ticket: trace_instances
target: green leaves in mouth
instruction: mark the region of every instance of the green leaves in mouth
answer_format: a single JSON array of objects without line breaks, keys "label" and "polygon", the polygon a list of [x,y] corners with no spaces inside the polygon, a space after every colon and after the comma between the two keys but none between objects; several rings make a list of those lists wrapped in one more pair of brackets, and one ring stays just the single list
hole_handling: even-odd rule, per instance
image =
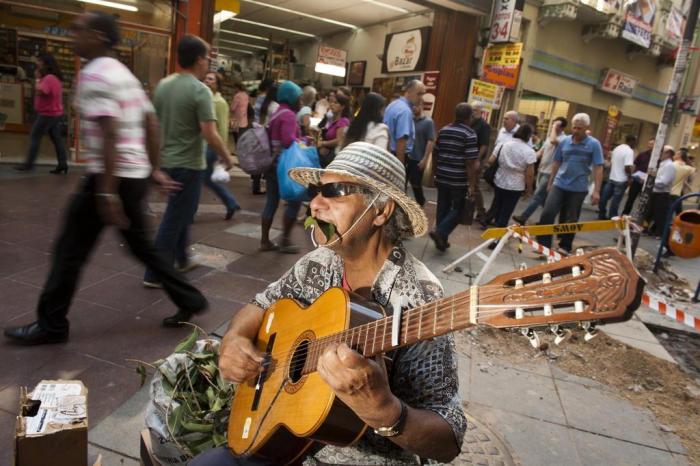
[{"label": "green leaves in mouth", "polygon": [[304,228],[307,229],[315,225],[320,229],[326,238],[326,241],[330,241],[336,233],[335,225],[313,217],[308,215],[304,223]]}]

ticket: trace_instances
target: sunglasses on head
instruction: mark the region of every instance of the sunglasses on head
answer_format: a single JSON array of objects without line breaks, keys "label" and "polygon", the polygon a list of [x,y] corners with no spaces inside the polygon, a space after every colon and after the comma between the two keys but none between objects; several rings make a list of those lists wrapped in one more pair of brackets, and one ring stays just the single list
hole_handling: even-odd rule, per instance
[{"label": "sunglasses on head", "polygon": [[369,193],[372,191],[365,187],[356,184],[341,182],[335,182],[337,183],[315,184],[310,184],[308,187],[308,192],[311,199],[315,198],[319,193],[325,198],[332,198],[345,196],[360,193]]}]

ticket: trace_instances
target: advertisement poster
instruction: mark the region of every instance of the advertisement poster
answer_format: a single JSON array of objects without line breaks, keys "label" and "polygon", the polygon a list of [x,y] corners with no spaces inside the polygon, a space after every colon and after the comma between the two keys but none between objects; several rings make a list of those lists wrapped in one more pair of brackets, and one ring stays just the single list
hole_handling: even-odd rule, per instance
[{"label": "advertisement poster", "polygon": [[665,32],[666,37],[672,40],[680,40],[682,37],[684,26],[684,19],[682,14],[680,10],[673,6],[668,16],[666,25]]},{"label": "advertisement poster", "polygon": [[653,25],[657,10],[656,0],[627,0],[624,5],[624,25],[621,33],[621,37],[645,48],[649,48],[651,44],[651,38]]},{"label": "advertisement poster", "polygon": [[390,73],[420,71],[424,68],[424,64],[428,50],[428,43],[430,35],[431,27],[425,27],[402,32],[390,34],[386,36],[384,50],[384,58],[382,64],[382,73]]},{"label": "advertisement poster", "polygon": [[385,78],[374,78],[372,85],[372,91],[381,95],[385,98],[387,103],[388,103],[393,99],[395,83],[396,81],[395,77],[389,77]]},{"label": "advertisement poster", "polygon": [[482,80],[493,84],[497,84],[508,89],[514,89],[517,85],[519,75],[522,47],[522,43],[513,44],[493,45],[486,49],[484,60],[484,65],[482,71]]},{"label": "advertisement poster", "polygon": [[319,47],[318,57],[315,67],[315,72],[326,74],[338,77],[345,77],[346,73],[346,67],[347,51],[326,46],[322,44]]},{"label": "advertisement poster", "polygon": [[519,32],[522,13],[521,11],[516,10],[516,0],[496,0],[493,8],[493,12],[489,42],[494,43],[510,42],[519,36]]},{"label": "advertisement poster", "polygon": [[621,119],[622,114],[616,106],[611,105],[608,109],[604,131],[604,135],[601,142],[604,153],[607,154],[611,149],[613,141],[613,135]]},{"label": "advertisement poster", "polygon": [[598,89],[602,91],[626,97],[631,97],[639,80],[637,78],[614,69],[604,69],[601,74],[601,80]]},{"label": "advertisement poster", "polygon": [[472,79],[470,85],[468,102],[477,101],[481,102],[489,106],[493,109],[500,109],[504,88],[498,85],[475,79]]},{"label": "advertisement poster", "polygon": [[423,97],[423,109],[425,115],[432,118],[438,93],[440,73],[439,71],[424,72],[422,82],[424,83],[426,92]]}]

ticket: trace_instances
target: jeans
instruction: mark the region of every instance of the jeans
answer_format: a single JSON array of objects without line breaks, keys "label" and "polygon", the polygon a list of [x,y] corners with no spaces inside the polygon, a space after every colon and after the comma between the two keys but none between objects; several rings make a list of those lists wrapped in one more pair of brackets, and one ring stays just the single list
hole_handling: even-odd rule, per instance
[{"label": "jeans", "polygon": [[[279,205],[280,199],[279,188],[276,171],[276,167],[274,167],[266,173],[265,176],[267,186],[266,189],[266,203],[263,211],[261,215],[262,219],[272,220],[273,219]],[[296,219],[302,203],[301,199],[293,201],[286,201],[287,205],[284,212],[284,217],[288,219]]]},{"label": "jeans", "polygon": [[438,195],[436,217],[436,233],[446,240],[459,223],[467,192],[467,188],[455,188],[439,184],[437,187]]},{"label": "jeans", "polygon": [[[79,190],[72,198],[66,212],[62,229],[55,246],[53,260],[49,274],[39,299],[38,307],[39,325],[50,332],[64,333],[69,331],[69,323],[66,317],[80,277],[81,270],[95,246],[102,230],[105,226],[98,214],[95,193],[95,175],[85,176]],[[125,214],[129,221],[129,227],[120,231],[132,253],[157,274],[166,292],[179,309],[194,311],[202,310],[208,305],[205,297],[174,270],[173,264],[157,253],[150,241],[143,209],[148,183],[146,179],[121,178],[119,184],[119,193]]]},{"label": "jeans", "polygon": [[56,153],[58,167],[67,167],[67,154],[64,142],[60,132],[60,128],[61,116],[49,116],[38,114],[30,132],[30,145],[25,165],[31,168],[34,164],[38,155],[41,140],[45,133],[48,133],[51,140],[54,145]]},{"label": "jeans", "polygon": [[[599,209],[598,218],[602,220],[613,218],[618,215],[619,205],[624,195],[627,186],[627,182],[621,182],[610,180],[608,180],[602,193],[599,203]],[[607,205],[610,200],[610,206],[607,215],[606,214]]]},{"label": "jeans", "polygon": [[[543,225],[554,224],[558,214],[559,218],[558,223],[573,223],[579,220],[581,209],[586,196],[588,192],[574,192],[562,190],[556,186],[553,186],[548,194],[540,220],[538,224]],[[559,246],[566,251],[571,251],[575,234],[559,234]],[[552,235],[537,236],[537,241],[544,246],[551,248],[552,240]]]},{"label": "jeans", "polygon": [[634,202],[638,196],[641,192],[643,187],[643,183],[635,180],[633,180],[629,188],[627,200],[623,209],[623,215],[629,215],[632,210]]},{"label": "jeans", "polygon": [[519,199],[523,193],[523,191],[506,190],[496,186],[492,207],[494,214],[495,222],[497,227],[506,227]]},{"label": "jeans", "polygon": [[228,447],[222,446],[223,447],[214,448],[201,453],[188,463],[188,466],[274,466],[274,464],[252,456],[250,457],[235,457]]},{"label": "jeans", "polygon": [[422,183],[423,171],[418,168],[420,161],[414,160],[409,158],[407,161],[407,178],[412,187],[416,201],[420,206],[424,206],[425,202],[426,202],[422,187]]},{"label": "jeans", "polygon": [[670,193],[652,193],[648,208],[649,215],[647,216],[653,223],[649,229],[654,236],[661,236],[666,223],[671,217],[670,206],[671,208],[672,199]]},{"label": "jeans", "polygon": [[539,173],[537,180],[537,187],[535,192],[529,203],[520,215],[525,221],[533,214],[538,207],[544,206],[547,196],[547,187],[551,174],[543,173]]},{"label": "jeans", "polygon": [[[189,241],[189,228],[194,219],[198,206],[201,192],[203,171],[184,168],[164,168],[163,170],[175,181],[182,184],[181,190],[169,194],[168,204],[155,239],[155,247],[162,252],[164,258],[172,264],[176,262],[182,267],[188,263],[187,248]],[[144,277],[145,281],[157,281],[157,277],[153,270],[147,269]]]},{"label": "jeans", "polygon": [[211,181],[211,176],[213,172],[215,163],[218,159],[216,152],[208,145],[206,153],[206,157],[207,167],[204,174],[204,184],[214,192],[221,200],[229,211],[240,208],[235,199],[224,184]]}]

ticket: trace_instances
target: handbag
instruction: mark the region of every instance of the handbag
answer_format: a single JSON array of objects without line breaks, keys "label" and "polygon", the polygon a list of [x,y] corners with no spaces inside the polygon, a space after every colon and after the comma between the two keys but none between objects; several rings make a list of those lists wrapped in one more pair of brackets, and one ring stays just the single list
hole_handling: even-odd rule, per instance
[{"label": "handbag", "polygon": [[295,141],[280,154],[276,170],[281,200],[290,201],[302,200],[306,192],[306,188],[292,179],[288,174],[291,169],[298,168],[320,168],[318,153],[315,147],[308,147],[300,145],[297,141]]},{"label": "handbag", "polygon": [[502,144],[496,155],[496,160],[484,170],[482,177],[487,183],[493,187],[495,187],[495,179],[496,173],[499,167],[499,161],[500,153],[502,150],[503,146]]},{"label": "handbag", "polygon": [[434,156],[433,154],[428,160],[424,169],[422,177],[421,184],[426,187],[435,188],[435,182],[433,170]]}]

